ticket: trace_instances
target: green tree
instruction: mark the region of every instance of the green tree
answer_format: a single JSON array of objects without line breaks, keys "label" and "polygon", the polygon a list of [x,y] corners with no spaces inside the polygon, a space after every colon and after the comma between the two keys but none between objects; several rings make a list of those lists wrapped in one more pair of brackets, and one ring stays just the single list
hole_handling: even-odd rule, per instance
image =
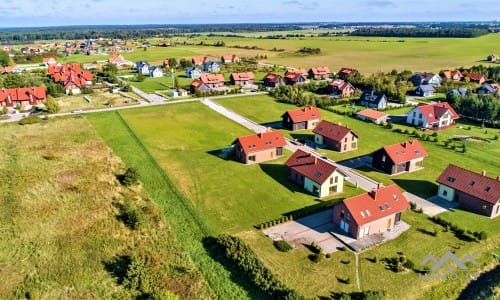
[{"label": "green tree", "polygon": [[45,108],[48,113],[56,113],[60,111],[60,107],[59,105],[52,96],[48,95],[46,100],[45,103]]},{"label": "green tree", "polygon": [[3,50],[0,50],[0,66],[7,66],[12,65],[12,61],[7,52]]}]

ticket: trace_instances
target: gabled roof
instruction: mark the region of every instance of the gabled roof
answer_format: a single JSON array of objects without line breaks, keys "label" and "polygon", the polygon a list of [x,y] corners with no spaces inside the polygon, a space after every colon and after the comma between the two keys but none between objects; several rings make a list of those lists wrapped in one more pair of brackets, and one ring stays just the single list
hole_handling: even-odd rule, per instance
[{"label": "gabled roof", "polygon": [[281,75],[273,73],[268,73],[264,76],[263,81],[264,81],[276,83],[278,81],[282,78]]},{"label": "gabled roof", "polygon": [[346,76],[350,75],[354,75],[358,73],[358,70],[350,68],[346,68],[344,67],[339,70],[338,74],[346,75]]},{"label": "gabled roof", "polygon": [[357,113],[357,115],[362,116],[366,118],[373,119],[375,120],[389,116],[387,113],[382,112],[371,109],[367,108],[369,109],[365,109]]},{"label": "gabled roof", "polygon": [[327,138],[336,142],[338,142],[342,141],[347,134],[351,132],[354,136],[358,137],[358,135],[350,129],[344,126],[338,125],[340,124],[335,124],[328,121],[323,120],[314,128],[313,133],[323,136]]},{"label": "gabled roof", "polygon": [[287,111],[284,115],[280,116],[282,117],[288,114],[288,115],[294,124],[295,123],[313,120],[321,118],[321,114],[317,107],[303,107],[305,108],[300,108]]},{"label": "gabled roof", "polygon": [[312,67],[310,71],[315,75],[329,75],[331,73],[329,68],[325,66],[321,66],[317,67]]},{"label": "gabled roof", "polygon": [[192,60],[193,63],[196,64],[201,64],[206,62],[207,60],[208,62],[208,57],[193,57]]},{"label": "gabled roof", "polygon": [[451,115],[451,119],[458,119],[459,117],[455,110],[446,102],[438,102],[440,103],[424,104],[420,104],[414,109],[418,109],[422,114],[422,115],[426,120],[430,124],[438,122],[441,117],[448,111]]},{"label": "gabled roof", "polygon": [[287,81],[296,82],[302,77],[304,81],[307,80],[307,77],[300,73],[292,72],[287,71],[284,77]]},{"label": "gabled roof", "polygon": [[223,74],[217,73],[219,74],[205,74],[201,75],[200,79],[203,83],[207,84],[211,84],[224,83],[224,78]]},{"label": "gabled roof", "polygon": [[253,72],[240,72],[238,73],[231,73],[231,76],[235,81],[240,80],[252,80],[254,79],[254,75]]},{"label": "gabled roof", "polygon": [[463,76],[459,70],[445,70],[441,72],[442,76],[448,79],[451,79],[457,75],[458,75],[458,77],[462,78]]},{"label": "gabled roof", "polygon": [[440,175],[437,179],[437,182],[444,185],[490,203],[495,204],[500,200],[500,181],[486,176],[486,173],[476,173],[452,164],[449,164],[445,170]]},{"label": "gabled roof", "polygon": [[108,62],[111,63],[124,61],[124,57],[120,54],[115,54],[111,55],[108,59]]},{"label": "gabled roof", "polygon": [[353,90],[354,88],[351,83],[348,82],[341,79],[335,79],[331,81],[329,85],[333,87],[337,87],[338,90],[342,91],[349,87],[351,87]]},{"label": "gabled roof", "polygon": [[279,147],[282,147],[286,145],[286,141],[280,131],[269,131],[260,133],[246,136],[239,137],[232,143],[234,144],[238,142],[246,154]]},{"label": "gabled roof", "polygon": [[221,57],[223,61],[234,61],[238,59],[238,56],[234,54],[230,54],[232,55],[224,55]]},{"label": "gabled roof", "polygon": [[434,92],[435,90],[433,86],[429,84],[424,84],[417,86],[416,91],[417,89],[422,91],[423,92]]},{"label": "gabled roof", "polygon": [[475,73],[470,73],[465,76],[470,79],[472,81],[476,81],[478,82],[482,80],[484,81],[485,79],[484,75]]},{"label": "gabled roof", "polygon": [[306,70],[302,68],[291,68],[293,69],[288,69],[285,73],[285,77],[289,74],[299,74],[305,77],[307,77],[308,73],[307,70]]},{"label": "gabled roof", "polygon": [[343,202],[353,218],[358,225],[363,225],[371,222],[409,209],[409,204],[407,200],[401,192],[396,184],[385,187],[381,187],[373,191],[349,198],[343,200]]},{"label": "gabled roof", "polygon": [[395,164],[406,162],[418,158],[425,157],[428,155],[426,151],[417,139],[404,142],[386,146],[383,148],[387,154]]},{"label": "gabled roof", "polygon": [[193,71],[197,71],[201,72],[201,69],[197,66],[193,66],[195,67],[188,67],[186,68],[186,72],[188,72],[188,73]]},{"label": "gabled roof", "polygon": [[461,87],[463,88],[453,89],[447,92],[447,95],[457,95],[461,96],[466,95],[467,91],[467,88]]},{"label": "gabled roof", "polygon": [[422,72],[417,72],[411,77],[419,77],[422,81],[426,81],[430,80],[436,76],[438,76],[434,73]]},{"label": "gabled roof", "polygon": [[385,94],[383,93],[375,92],[372,90],[367,90],[363,92],[360,98],[360,101],[376,104],[378,105],[383,98],[384,100]]},{"label": "gabled roof", "polygon": [[41,87],[36,87],[14,88],[10,88],[6,89],[4,88],[0,89],[0,102],[8,101],[29,101],[31,96],[36,99],[46,99],[46,92],[44,88],[40,86]]},{"label": "gabled roof", "polygon": [[309,153],[307,153],[299,149],[286,161],[285,165],[290,168],[294,170],[300,174],[321,185],[337,170],[337,167],[324,160],[321,159]]}]

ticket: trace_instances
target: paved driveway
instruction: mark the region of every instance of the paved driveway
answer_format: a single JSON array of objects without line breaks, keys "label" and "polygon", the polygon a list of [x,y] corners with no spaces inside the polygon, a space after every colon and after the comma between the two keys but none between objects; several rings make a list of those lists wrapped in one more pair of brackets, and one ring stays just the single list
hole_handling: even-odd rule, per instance
[{"label": "paved driveway", "polygon": [[331,207],[330,209],[299,219],[274,226],[262,231],[273,240],[285,240],[291,244],[295,248],[300,248],[308,244],[314,242],[322,248],[324,253],[331,253],[336,251],[344,245],[331,234],[334,228],[333,221],[332,222],[333,214]]},{"label": "paved driveway", "polygon": [[450,210],[457,206],[457,202],[451,202],[438,198],[440,197],[434,196],[428,199],[424,199],[413,194],[407,192],[403,192],[404,196],[409,200],[407,201],[414,202],[418,208],[422,208],[423,213],[431,217]]}]

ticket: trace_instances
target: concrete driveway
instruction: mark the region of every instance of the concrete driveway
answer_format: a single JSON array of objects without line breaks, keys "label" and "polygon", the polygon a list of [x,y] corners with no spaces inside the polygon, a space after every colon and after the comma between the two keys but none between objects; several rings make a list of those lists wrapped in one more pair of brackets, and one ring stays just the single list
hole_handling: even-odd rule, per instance
[{"label": "concrete driveway", "polygon": [[334,252],[344,245],[334,237],[331,232],[334,230],[332,207],[324,211],[299,219],[274,226],[263,230],[264,233],[273,240],[285,240],[291,244],[294,248],[294,249],[303,247],[314,242],[322,248],[325,254]]}]

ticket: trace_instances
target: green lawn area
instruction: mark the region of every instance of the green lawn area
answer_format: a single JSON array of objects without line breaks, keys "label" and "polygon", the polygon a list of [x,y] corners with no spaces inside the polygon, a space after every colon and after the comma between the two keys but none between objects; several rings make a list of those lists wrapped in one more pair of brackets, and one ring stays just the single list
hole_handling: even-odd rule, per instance
[{"label": "green lawn area", "polygon": [[[115,107],[119,106],[123,106],[139,104],[135,100],[125,97],[117,93],[109,93],[108,91],[100,89],[102,90],[96,90],[91,94],[85,95],[81,94],[75,95],[64,95],[55,99],[59,104],[62,112],[69,112],[75,109],[89,110],[92,109],[106,108],[110,107],[110,104]],[[83,97],[88,96],[91,100],[91,102],[86,101]],[[139,96],[135,95],[131,95],[132,97],[139,98]]]},{"label": "green lawn area", "polygon": [[166,90],[170,89],[172,85],[172,80],[171,78],[163,77],[155,77],[157,78],[146,77],[143,82],[134,81],[132,78],[129,82],[131,85],[141,90],[146,93],[154,93],[155,91]]},{"label": "green lawn area", "polygon": [[[492,140],[494,136],[500,134],[498,129],[487,128],[483,129],[479,126],[464,122],[460,122],[457,126],[438,132],[440,142],[436,143],[432,142],[420,141],[429,154],[424,163],[425,168],[416,172],[394,176],[390,176],[370,168],[362,167],[359,171],[370,177],[386,184],[397,183],[401,188],[425,197],[433,196],[437,187],[435,180],[448,164],[452,163],[474,171],[479,172],[484,169],[493,177],[500,173],[500,164],[496,158],[500,156],[500,140]],[[358,150],[343,153],[339,153],[326,149],[318,149],[319,152],[334,160],[339,161],[369,154],[383,146],[415,138],[409,134],[396,133],[388,129],[350,117],[322,110],[323,119],[336,123],[344,124],[351,128],[359,135]],[[218,103],[246,117],[259,123],[264,123],[280,121],[280,116],[286,111],[296,106],[277,102],[270,96],[260,95],[251,97],[219,99]],[[461,153],[461,148],[454,150],[445,148],[442,141],[454,134],[465,135],[473,135],[489,139],[491,142],[471,141],[467,142],[467,153]],[[282,130],[284,135],[293,138],[312,138],[312,131],[305,131],[291,132],[287,130]],[[412,133],[413,127],[397,124],[395,128],[407,129]],[[410,109],[402,108],[398,114]],[[472,127],[469,131],[468,126]]]},{"label": "green lawn area", "polygon": [[[307,194],[300,187],[287,180],[288,172],[283,163],[291,153],[287,152],[283,158],[258,165],[244,165],[233,160],[220,157],[220,150],[228,147],[238,136],[250,134],[248,130],[219,115],[200,103],[190,103],[177,105],[134,110],[123,112],[124,117],[162,167],[166,170],[176,185],[192,202],[195,208],[206,221],[211,228],[218,232],[234,233],[250,229],[253,225],[279,217],[283,214],[318,203],[315,197]],[[362,191],[346,187],[346,193],[340,196],[357,194]],[[199,120],[210,120],[203,123]]]}]

